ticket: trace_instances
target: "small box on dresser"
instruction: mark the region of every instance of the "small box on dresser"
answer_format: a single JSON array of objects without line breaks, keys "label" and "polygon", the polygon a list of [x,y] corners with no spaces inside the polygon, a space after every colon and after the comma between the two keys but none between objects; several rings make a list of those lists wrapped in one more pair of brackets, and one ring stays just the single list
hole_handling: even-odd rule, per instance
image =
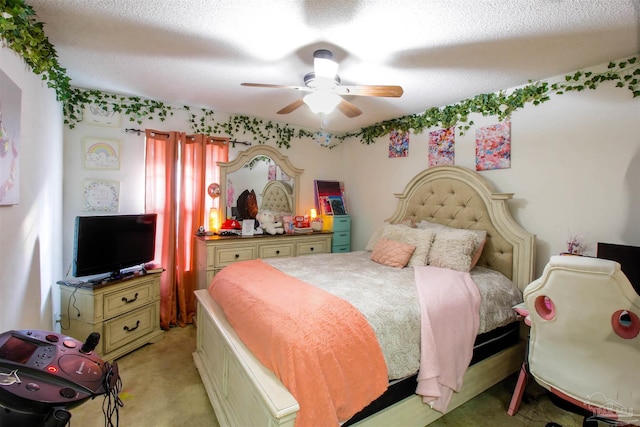
[{"label": "small box on dresser", "polygon": [[129,279],[92,285],[85,283],[74,285],[59,282],[62,315],[60,323],[62,333],[82,341],[92,332],[98,332],[102,338],[95,350],[104,360],[113,360],[146,344],[157,342],[162,338],[163,332],[160,327],[160,278],[162,273],[141,274]]},{"label": "small box on dresser", "polygon": [[322,217],[323,221],[323,230],[329,231],[333,231],[332,252],[351,252],[351,219],[350,215],[325,215]]}]

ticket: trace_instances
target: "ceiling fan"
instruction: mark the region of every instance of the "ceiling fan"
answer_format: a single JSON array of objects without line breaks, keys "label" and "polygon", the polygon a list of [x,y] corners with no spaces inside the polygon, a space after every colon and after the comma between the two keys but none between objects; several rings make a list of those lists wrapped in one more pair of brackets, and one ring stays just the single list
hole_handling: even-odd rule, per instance
[{"label": "ceiling fan", "polygon": [[314,113],[322,115],[327,114],[337,107],[343,114],[350,118],[359,116],[363,112],[354,105],[341,97],[341,95],[383,97],[400,97],[403,93],[402,87],[398,86],[377,85],[373,86],[340,86],[340,78],[337,73],[338,63],[334,61],[332,52],[324,49],[314,51],[314,71],[304,75],[304,86],[296,86],[255,83],[241,83],[242,86],[293,89],[309,93],[302,98],[286,106],[276,113],[281,114],[289,114],[306,103]]}]

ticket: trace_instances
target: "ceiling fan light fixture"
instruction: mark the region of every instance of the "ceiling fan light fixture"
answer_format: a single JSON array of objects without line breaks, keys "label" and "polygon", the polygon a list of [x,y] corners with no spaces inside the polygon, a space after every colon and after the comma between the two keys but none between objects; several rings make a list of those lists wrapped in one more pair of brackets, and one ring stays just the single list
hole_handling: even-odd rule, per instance
[{"label": "ceiling fan light fixture", "polygon": [[338,63],[332,60],[333,54],[327,50],[322,49],[314,51],[314,71],[317,78],[328,79],[332,79],[336,76],[338,68]]},{"label": "ceiling fan light fixture", "polygon": [[319,92],[314,92],[307,95],[303,98],[305,104],[307,104],[313,113],[323,115],[331,113],[337,106],[341,100],[340,96],[334,93],[329,92],[317,91]]}]

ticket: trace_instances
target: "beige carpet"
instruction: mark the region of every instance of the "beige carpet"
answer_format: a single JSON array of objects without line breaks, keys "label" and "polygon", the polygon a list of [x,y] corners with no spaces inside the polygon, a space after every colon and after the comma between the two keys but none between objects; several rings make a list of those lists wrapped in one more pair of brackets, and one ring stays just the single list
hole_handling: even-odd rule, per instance
[{"label": "beige carpet", "polygon": [[[145,346],[117,360],[123,384],[120,396],[124,404],[119,413],[119,425],[123,427],[203,427],[219,427],[192,358],[195,347],[196,329],[192,326],[184,328],[174,328],[166,332],[160,342]],[[523,402],[519,411],[514,417],[507,416],[506,412],[515,383],[515,377],[510,377],[464,405],[456,409],[431,425],[435,427],[489,426],[502,427],[543,426],[552,421],[566,427],[582,426],[582,417],[560,410],[550,402],[544,391],[534,383],[528,386],[527,394],[533,396],[528,402]],[[72,410],[71,427],[101,427],[106,425],[102,408],[105,399],[101,396]]]}]

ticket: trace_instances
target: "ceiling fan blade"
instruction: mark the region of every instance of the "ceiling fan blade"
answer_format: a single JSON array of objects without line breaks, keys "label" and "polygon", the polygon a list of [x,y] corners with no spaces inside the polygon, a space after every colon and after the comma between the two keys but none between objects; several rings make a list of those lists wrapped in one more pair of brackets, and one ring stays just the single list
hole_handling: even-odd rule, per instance
[{"label": "ceiling fan blade", "polygon": [[359,116],[363,112],[351,103],[343,99],[342,99],[338,105],[338,109],[346,116],[349,118],[353,118]]},{"label": "ceiling fan blade", "polygon": [[401,97],[403,93],[403,90],[401,86],[373,85],[371,86],[339,86],[335,88],[335,93],[342,95],[364,96],[385,97]]},{"label": "ceiling fan blade", "polygon": [[298,100],[286,106],[277,112],[277,114],[287,114],[292,112],[304,104],[303,98]]},{"label": "ceiling fan blade", "polygon": [[310,88],[300,86],[282,85],[273,84],[251,83],[241,83],[242,86],[252,87],[271,88],[277,88],[292,89],[304,91],[308,91],[309,89]]}]

